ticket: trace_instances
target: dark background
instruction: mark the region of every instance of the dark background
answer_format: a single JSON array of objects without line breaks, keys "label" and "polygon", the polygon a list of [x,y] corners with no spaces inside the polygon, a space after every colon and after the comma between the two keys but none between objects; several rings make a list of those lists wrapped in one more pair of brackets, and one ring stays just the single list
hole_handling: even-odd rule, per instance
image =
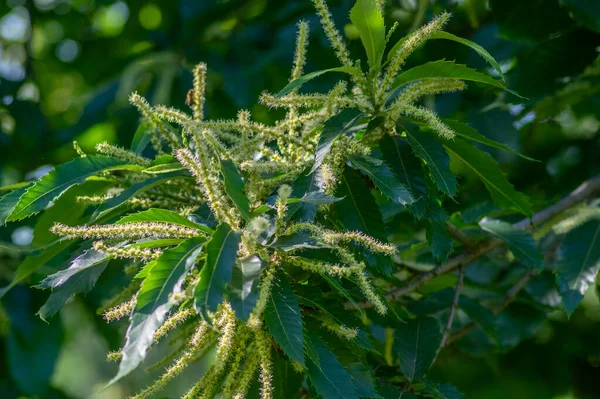
[{"label": "dark background", "polygon": [[[46,0],[0,0],[0,187],[42,175],[47,169],[76,155],[71,142],[76,139],[84,151],[93,151],[96,142],[107,141],[127,147],[140,119],[126,97],[135,89],[155,104],[162,103],[184,109],[186,93],[191,86],[191,67],[200,60],[208,63],[207,118],[233,118],[241,107],[251,110],[254,118],[269,123],[279,114],[255,103],[262,90],[275,92],[286,85],[292,62],[296,22],[305,18],[312,26],[306,72],[337,66],[309,0],[172,0],[168,1]],[[481,44],[501,63],[510,88],[525,96],[526,100],[471,84],[467,91],[425,101],[442,116],[466,121],[487,136],[540,161],[530,162],[509,153],[491,151],[517,188],[530,195],[536,209],[558,198],[600,170],[600,0],[463,0],[455,1],[389,0],[386,7],[386,25],[398,22],[397,39],[445,8],[454,14],[446,30]],[[126,324],[107,325],[95,311],[101,302],[102,284],[111,278],[108,272],[92,293],[73,302],[47,325],[34,314],[49,294],[23,285],[15,288],[0,303],[0,398],[119,398],[149,380],[141,373],[103,392],[96,393],[113,374],[116,366],[105,361],[105,351],[119,349]],[[600,397],[600,307],[597,290],[591,290],[570,321],[558,310],[548,321],[536,323],[533,337],[516,346],[507,342],[504,353],[467,350],[472,356],[448,352],[434,368],[431,376],[457,385],[470,398],[560,399]],[[431,41],[412,56],[408,66],[445,57],[494,74],[476,53],[449,41]],[[330,0],[331,11],[353,54],[362,54],[356,30],[348,22],[347,15],[353,0]],[[451,212],[488,199],[483,187],[465,170],[457,202],[444,204]],[[0,229],[0,242],[19,245],[30,243],[35,218]],[[8,282],[22,255],[0,248],[0,286]],[[307,90],[329,90],[337,77],[324,76],[307,84]],[[165,395],[174,395],[190,383],[183,378]],[[46,273],[58,263],[39,272]]]}]

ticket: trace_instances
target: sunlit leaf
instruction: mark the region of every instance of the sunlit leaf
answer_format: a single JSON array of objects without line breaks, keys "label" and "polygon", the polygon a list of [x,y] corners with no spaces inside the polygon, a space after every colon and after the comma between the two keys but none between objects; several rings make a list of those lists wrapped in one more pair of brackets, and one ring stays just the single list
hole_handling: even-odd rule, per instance
[{"label": "sunlit leaf", "polygon": [[183,281],[194,265],[202,249],[205,239],[200,237],[195,237],[185,241],[178,246],[172,249],[165,250],[157,260],[145,278],[138,294],[136,306],[130,318],[130,324],[126,334],[126,341],[122,351],[123,355],[117,375],[110,381],[109,385],[114,383],[133,371],[144,359],[149,348],[153,341],[154,333],[163,323],[168,312],[175,304],[171,296],[180,292]]},{"label": "sunlit leaf", "polygon": [[249,205],[249,201],[244,192],[244,183],[241,175],[234,164],[231,160],[220,160],[221,170],[223,176],[225,191],[231,199],[242,216],[246,220],[250,220]]},{"label": "sunlit leaf", "polygon": [[232,308],[235,312],[238,319],[247,321],[259,297],[259,287],[261,272],[265,264],[256,254],[251,256],[237,260],[234,264],[231,280],[227,286],[228,298]]},{"label": "sunlit leaf", "polygon": [[15,221],[20,220],[37,213],[44,209],[53,200],[58,197],[69,188],[74,185],[83,183],[89,177],[104,171],[122,169],[132,169],[136,170],[141,168],[135,166],[129,165],[124,161],[114,158],[106,156],[91,156],[76,158],[68,162],[58,166],[52,171],[38,180],[31,186],[26,191],[21,197],[7,221]]},{"label": "sunlit leaf", "polygon": [[385,46],[385,30],[384,19],[379,10],[375,0],[357,0],[350,12],[350,20],[359,32],[360,38],[365,49],[371,70],[377,68],[380,64]]},{"label": "sunlit leaf", "polygon": [[229,225],[223,223],[218,226],[211,239],[206,246],[207,257],[200,275],[200,280],[195,289],[194,295],[195,299],[194,304],[196,311],[202,315],[207,320],[209,321],[208,312],[215,312],[218,306],[223,300],[227,285],[231,279],[232,275],[233,266],[236,259],[241,237],[240,233],[232,230]]}]

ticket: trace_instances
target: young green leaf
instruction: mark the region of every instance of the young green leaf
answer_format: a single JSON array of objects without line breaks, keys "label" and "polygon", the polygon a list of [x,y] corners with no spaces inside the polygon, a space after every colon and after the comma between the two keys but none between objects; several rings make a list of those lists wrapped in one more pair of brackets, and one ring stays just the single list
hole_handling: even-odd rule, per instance
[{"label": "young green leaf", "polygon": [[21,197],[7,221],[18,221],[37,213],[41,211],[55,199],[72,186],[83,183],[89,177],[95,175],[103,171],[122,169],[130,169],[139,170],[140,167],[129,165],[124,161],[114,158],[106,156],[89,155],[89,156],[77,158],[71,161],[58,166],[49,173],[38,180],[31,186],[26,191]]},{"label": "young green leaf", "polygon": [[433,135],[427,132],[419,130],[415,125],[406,124],[403,126],[407,135],[409,143],[416,155],[424,160],[433,180],[441,191],[450,197],[455,196],[457,184],[456,178],[449,166],[450,159],[447,153],[439,142],[435,139]]},{"label": "young green leaf", "polygon": [[324,399],[346,399],[359,398],[356,392],[352,377],[344,368],[335,355],[327,345],[321,339],[314,335],[307,335],[307,353],[313,355],[308,357],[306,364],[306,373],[310,381],[319,395]]},{"label": "young green leaf", "polygon": [[362,115],[360,111],[356,109],[344,109],[338,114],[332,117],[323,124],[323,126],[316,149],[315,162],[310,172],[313,173],[322,163],[325,157],[329,152],[334,141],[341,135],[345,134],[349,129],[353,127]]},{"label": "young green leaf", "polygon": [[237,260],[234,264],[231,280],[227,286],[228,294],[228,298],[232,308],[235,312],[238,319],[247,321],[259,297],[259,287],[261,272],[265,263],[256,255]]},{"label": "young green leaf", "polygon": [[408,141],[398,136],[393,137],[386,134],[381,140],[379,146],[386,164],[393,170],[400,183],[407,188],[413,199],[412,203],[407,205],[407,209],[417,218],[423,217],[425,213],[426,195],[425,177],[423,171],[420,160],[414,155],[409,146]]},{"label": "young green leaf", "polygon": [[244,183],[241,175],[232,161],[228,159],[220,161],[221,167],[221,172],[223,176],[224,184],[226,193],[231,199],[242,216],[246,220],[250,220],[249,205],[249,201],[244,192]]},{"label": "young green leaf", "polygon": [[271,295],[264,313],[264,317],[268,330],[282,350],[293,360],[302,365],[305,365],[303,350],[304,345],[303,326],[302,318],[297,299],[287,280],[287,276],[283,272],[279,272],[276,279],[273,284]]},{"label": "young green leaf", "polygon": [[385,46],[385,29],[384,20],[375,1],[376,0],[357,0],[350,12],[350,20],[359,32],[360,38],[365,49],[371,70],[373,70],[379,67]]},{"label": "young green leaf", "polygon": [[357,68],[353,67],[344,66],[340,67],[317,71],[304,75],[292,81],[281,90],[277,94],[275,98],[276,100],[290,93],[294,90],[300,87],[307,82],[319,76],[329,72],[341,72],[346,73],[353,76],[360,77],[362,72]]},{"label": "young green leaf", "polygon": [[240,233],[231,229],[229,225],[222,223],[217,228],[210,241],[207,245],[207,255],[205,263],[200,275],[200,281],[196,286],[194,295],[195,299],[194,305],[197,312],[201,314],[207,321],[209,320],[208,313],[216,311],[217,307],[223,300],[227,284],[231,281],[233,265],[236,260],[238,249],[241,239]]},{"label": "young green leaf", "polygon": [[400,204],[404,205],[412,203],[413,199],[407,189],[400,183],[392,170],[383,161],[361,154],[351,154],[347,157],[353,166],[367,174],[371,179],[377,188],[387,197],[394,202]]},{"label": "young green leaf", "polygon": [[136,306],[131,316],[130,323],[126,335],[126,341],[122,351],[123,355],[117,375],[108,383],[111,385],[134,370],[144,359],[148,349],[152,343],[155,331],[162,325],[168,312],[176,304],[170,296],[181,292],[183,282],[186,276],[194,266],[206,239],[199,237],[194,237],[183,242],[178,246],[172,249],[165,250],[155,263],[144,280],[138,294]]},{"label": "young green leaf", "polygon": [[406,84],[415,81],[431,78],[450,78],[477,82],[493,86],[505,90],[518,97],[522,97],[515,92],[509,89],[501,82],[485,74],[479,72],[474,69],[470,68],[465,65],[456,64],[452,61],[439,60],[422,64],[406,71],[395,78],[392,87],[392,92]]},{"label": "young green leaf", "polygon": [[100,275],[106,267],[110,259],[109,255],[96,251],[92,249],[88,249],[82,254],[76,257],[68,268],[57,272],[45,278],[36,288],[47,288],[52,289],[50,296],[38,313],[43,320],[46,320],[54,315],[63,308],[64,304],[75,294],[89,292],[95,284]]},{"label": "young green leaf", "polygon": [[588,288],[593,285],[597,274],[600,268],[600,221],[592,220],[572,230],[566,234],[559,250],[558,259],[555,269],[559,290],[566,312],[570,316],[581,301]]},{"label": "young green leaf", "polygon": [[471,48],[475,51],[481,56],[497,71],[500,76],[503,81],[504,77],[501,67],[491,54],[481,46],[474,42],[467,39],[456,36],[448,32],[442,31],[437,31],[430,36],[430,39],[442,39],[451,40],[462,44]]},{"label": "young green leaf", "polygon": [[532,210],[527,197],[523,194],[515,190],[511,183],[509,183],[496,161],[487,154],[461,139],[457,138],[453,140],[444,141],[443,145],[449,153],[461,161],[479,177],[486,187],[497,204],[520,212],[527,216],[532,216]]},{"label": "young green leaf", "polygon": [[408,321],[396,329],[394,344],[394,350],[400,361],[400,369],[404,376],[411,382],[417,381],[423,378],[431,366],[436,356],[442,337],[438,323],[435,319],[426,317]]},{"label": "young green leaf", "polygon": [[480,228],[506,242],[516,259],[531,269],[540,269],[543,264],[543,257],[532,235],[525,231],[514,229],[510,223],[492,219],[484,218],[479,224]]}]

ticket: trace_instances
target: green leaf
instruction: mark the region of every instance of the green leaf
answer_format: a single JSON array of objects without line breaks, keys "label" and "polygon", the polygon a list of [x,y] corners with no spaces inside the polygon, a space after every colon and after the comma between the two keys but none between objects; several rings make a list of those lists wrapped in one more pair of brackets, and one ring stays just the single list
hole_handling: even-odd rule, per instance
[{"label": "green leaf", "polygon": [[[387,242],[387,237],[385,228],[379,208],[367,184],[361,177],[359,173],[349,168],[346,168],[336,189],[336,197],[344,197],[344,199],[333,204],[334,212],[340,222],[347,230],[354,231],[360,231],[383,242]],[[391,261],[386,257],[380,254],[376,254],[368,264],[375,267],[383,274],[388,274],[391,269]]]},{"label": "green leaf", "polygon": [[403,125],[410,145],[416,155],[424,160],[437,187],[443,192],[450,197],[454,196],[456,192],[457,184],[456,178],[449,166],[450,159],[447,153],[439,142],[435,139],[431,133],[419,130],[416,126],[408,124]]},{"label": "green leaf", "polygon": [[320,205],[321,204],[328,204],[336,202],[342,200],[342,198],[338,198],[333,196],[328,195],[320,191],[312,191],[308,192],[300,198],[296,199],[297,198],[291,198],[288,200],[288,204],[298,202],[302,202],[304,203]]},{"label": "green leaf", "polygon": [[344,399],[359,398],[355,390],[352,377],[344,368],[335,355],[321,339],[313,335],[307,337],[307,346],[311,346],[306,352],[313,354],[307,358],[306,367],[306,373],[308,378],[319,395],[324,399]]},{"label": "green leaf", "polygon": [[[320,191],[318,180],[319,173],[309,173],[305,169],[295,180],[292,187],[292,197],[304,197],[307,193]],[[317,205],[309,202],[298,202],[289,204],[286,218],[293,221],[300,222],[308,222],[313,221],[316,216],[317,210]]]},{"label": "green leaf", "polygon": [[269,247],[277,249],[282,251],[287,252],[299,249],[312,248],[328,248],[329,246],[312,238],[308,233],[301,232],[297,232],[293,234],[288,236],[281,236],[277,237],[272,243],[268,244]]},{"label": "green leaf", "polygon": [[511,224],[503,221],[485,218],[479,222],[480,228],[506,242],[516,259],[530,269],[540,269],[543,264],[543,256],[539,250],[536,242],[531,234],[525,231],[513,228]]},{"label": "green leaf", "polygon": [[215,231],[202,224],[196,223],[172,211],[156,208],[150,208],[150,209],[127,215],[119,219],[116,223],[121,224],[147,222],[153,222],[166,223],[197,229],[207,234],[212,235]]},{"label": "green leaf", "polygon": [[114,186],[113,182],[102,178],[92,177],[81,184],[71,187],[56,200],[51,207],[44,210],[37,219],[34,230],[34,238],[31,245],[39,247],[53,243],[58,238],[49,230],[57,220],[63,224],[71,226],[85,223],[89,217],[86,211],[90,204],[76,200],[80,196],[86,196],[101,195],[105,193],[107,189]]},{"label": "green leaf", "polygon": [[423,390],[419,391],[419,393],[438,399],[463,399],[464,397],[462,393],[455,387],[449,384],[443,383],[437,383],[426,381]]},{"label": "green leaf", "polygon": [[275,98],[276,100],[282,97],[296,89],[300,87],[307,82],[319,76],[329,72],[341,72],[358,77],[361,76],[361,71],[357,68],[344,66],[340,67],[317,71],[304,75],[292,81],[285,86],[282,90],[278,92]]},{"label": "green leaf", "polygon": [[305,365],[303,351],[304,344],[303,325],[299,304],[295,295],[287,280],[287,276],[283,272],[279,272],[276,279],[273,283],[272,292],[264,313],[264,317],[268,330],[282,350],[293,360],[302,365]]},{"label": "green leaf", "polygon": [[499,206],[504,207],[518,211],[530,217],[533,213],[527,196],[515,190],[511,183],[509,183],[496,161],[487,154],[461,139],[456,138],[453,140],[444,141],[443,145],[449,153],[457,158],[461,161],[479,177],[486,187],[494,200]]},{"label": "green leaf", "polygon": [[43,320],[46,320],[54,315],[63,308],[64,304],[74,295],[78,293],[86,293],[90,291],[105,268],[110,260],[110,256],[92,249],[88,249],[82,254],[75,258],[68,268],[57,272],[45,278],[36,288],[48,288],[52,290],[49,298],[39,311],[38,313]]},{"label": "green leaf", "polygon": [[485,74],[479,72],[474,69],[470,68],[465,65],[456,64],[452,61],[439,60],[419,65],[408,70],[396,77],[393,83],[392,92],[400,87],[408,83],[424,79],[433,78],[450,78],[477,82],[493,86],[505,90],[518,97],[522,97],[515,92],[509,89],[501,82]]},{"label": "green leaf", "polygon": [[244,183],[240,173],[232,161],[228,159],[220,161],[223,178],[224,182],[225,190],[228,195],[232,200],[242,216],[246,220],[250,220],[249,205],[249,201],[244,192]]},{"label": "green leaf", "polygon": [[22,261],[17,268],[16,274],[10,284],[0,290],[0,299],[13,287],[24,280],[60,254],[75,242],[71,240],[60,240],[44,250],[39,254],[29,256]]},{"label": "green leaf", "polygon": [[442,262],[446,261],[453,248],[453,243],[452,238],[448,233],[446,223],[432,220],[429,220],[426,228],[426,236],[430,251],[434,256],[437,259]]},{"label": "green leaf", "polygon": [[408,191],[398,180],[396,176],[389,166],[382,161],[362,154],[350,154],[348,157],[352,165],[365,173],[369,176],[377,188],[387,197],[396,203],[404,205],[413,202],[413,199]]},{"label": "green leaf", "polygon": [[420,218],[425,214],[426,194],[425,178],[420,160],[411,152],[408,141],[398,136],[392,137],[386,133],[381,140],[379,145],[384,159],[386,163],[394,172],[400,183],[406,187],[414,201],[406,207],[415,217]]},{"label": "green leaf", "polygon": [[370,67],[373,70],[379,67],[385,46],[385,29],[384,20],[374,0],[357,0],[350,12],[350,19],[352,23],[357,29],[366,52]]},{"label": "green leaf", "polygon": [[178,162],[171,163],[161,164],[149,167],[143,170],[144,173],[149,174],[163,174],[178,171],[188,170]]},{"label": "green leaf", "polygon": [[100,206],[94,213],[92,217],[93,221],[97,220],[106,215],[110,211],[123,205],[132,198],[152,188],[172,180],[186,176],[181,172],[173,172],[171,173],[165,174],[136,183],[121,192],[116,196],[109,199]]},{"label": "green leaf", "polygon": [[138,127],[135,133],[131,144],[130,149],[137,154],[141,154],[150,142],[151,134],[149,131],[154,128],[150,122],[146,120],[143,120]]},{"label": "green leaf", "polygon": [[132,169],[136,170],[141,168],[132,165],[128,165],[125,161],[106,156],[90,156],[75,158],[74,160],[58,166],[52,171],[35,182],[20,199],[7,221],[18,221],[41,211],[55,199],[72,186],[83,183],[89,177],[104,171],[123,169]]},{"label": "green leaf", "polygon": [[588,288],[593,285],[597,274],[600,268],[600,221],[592,220],[572,230],[566,234],[559,250],[558,259],[555,269],[560,293],[564,307],[569,317],[581,301]]},{"label": "green leaf", "polygon": [[504,76],[501,68],[497,61],[483,47],[474,42],[464,38],[459,37],[447,32],[443,31],[438,31],[431,35],[429,39],[445,39],[454,41],[462,44],[471,48],[475,51],[487,61],[498,73],[504,81]]},{"label": "green leaf", "polygon": [[535,159],[525,156],[519,153],[507,146],[503,144],[490,139],[480,133],[475,129],[464,123],[455,120],[449,119],[442,119],[442,121],[454,131],[456,135],[488,146],[506,151],[513,153],[525,159],[532,161],[536,161]]},{"label": "green leaf", "polygon": [[7,220],[19,202],[20,198],[25,194],[29,187],[29,185],[14,190],[6,194],[0,198],[0,226],[4,226]]},{"label": "green leaf", "polygon": [[241,239],[241,234],[231,229],[229,225],[222,223],[217,228],[210,241],[207,245],[207,255],[205,263],[200,275],[200,281],[196,286],[194,295],[195,299],[194,305],[197,312],[201,314],[207,321],[210,320],[207,313],[216,311],[217,307],[223,300],[226,288],[232,276],[232,269],[236,260],[238,249]]},{"label": "green leaf", "polygon": [[130,319],[130,323],[126,335],[126,341],[122,351],[123,355],[117,375],[108,383],[111,385],[134,370],[144,359],[148,349],[152,343],[154,334],[166,319],[166,315],[175,304],[170,295],[181,292],[181,286],[186,276],[194,266],[206,239],[199,237],[194,237],[183,242],[178,246],[172,249],[165,250],[158,259],[143,282],[137,297],[137,303]]},{"label": "green leaf", "polygon": [[302,388],[302,384],[304,379],[304,373],[296,371],[289,360],[282,354],[277,353],[274,357],[273,368],[273,382],[274,388],[273,395],[274,399],[288,399],[297,397],[298,392]]},{"label": "green leaf", "polygon": [[394,350],[400,361],[400,369],[404,376],[411,382],[419,380],[423,378],[431,366],[434,360],[441,341],[442,335],[437,321],[432,318],[425,317],[409,321],[396,329],[394,343]]},{"label": "green leaf", "polygon": [[322,163],[325,157],[329,152],[334,141],[341,135],[346,133],[349,129],[353,127],[362,115],[360,111],[356,109],[345,109],[325,122],[322,129],[316,149],[315,162],[310,172],[313,173]]},{"label": "green leaf", "polygon": [[265,264],[257,255],[253,255],[239,260],[234,263],[231,280],[228,285],[228,298],[232,307],[236,314],[237,318],[242,320],[247,321],[259,297],[259,287],[261,272]]}]

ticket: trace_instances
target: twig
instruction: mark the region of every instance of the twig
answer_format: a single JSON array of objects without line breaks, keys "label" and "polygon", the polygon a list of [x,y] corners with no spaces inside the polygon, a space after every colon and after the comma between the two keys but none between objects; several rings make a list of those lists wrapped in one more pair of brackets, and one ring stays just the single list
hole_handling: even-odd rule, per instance
[{"label": "twig", "polygon": [[447,338],[451,330],[455,313],[457,309],[464,280],[464,267],[459,265],[458,272],[458,279],[455,291],[454,296],[447,323],[440,343],[440,347],[444,346]]},{"label": "twig", "polygon": [[[508,306],[512,302],[533,276],[537,275],[537,270],[530,270],[511,287],[502,301],[502,302],[492,309],[494,314],[498,314]],[[471,322],[463,327],[453,334],[446,340],[441,343],[440,347],[446,346],[454,342],[463,337],[471,331],[477,326],[477,323]]]},{"label": "twig", "polygon": [[447,221],[446,224],[448,233],[456,240],[462,244],[468,249],[475,246],[475,242],[466,234],[449,221]]},{"label": "twig", "polygon": [[[436,267],[432,270],[419,276],[406,285],[393,290],[386,294],[386,300],[393,301],[415,291],[428,282],[438,276],[449,272],[462,265],[465,266],[475,261],[491,250],[503,244],[503,241],[496,239],[491,239],[483,242],[471,249],[459,255]],[[535,214],[531,219],[526,218],[512,225],[515,229],[524,230],[530,230],[537,226],[541,225],[570,208],[586,200],[600,190],[600,173],[592,178],[584,182],[567,196],[561,200],[547,208]],[[358,304],[360,308],[371,308],[373,304],[366,302]],[[347,303],[346,308],[351,310],[355,307],[351,304]]]}]

